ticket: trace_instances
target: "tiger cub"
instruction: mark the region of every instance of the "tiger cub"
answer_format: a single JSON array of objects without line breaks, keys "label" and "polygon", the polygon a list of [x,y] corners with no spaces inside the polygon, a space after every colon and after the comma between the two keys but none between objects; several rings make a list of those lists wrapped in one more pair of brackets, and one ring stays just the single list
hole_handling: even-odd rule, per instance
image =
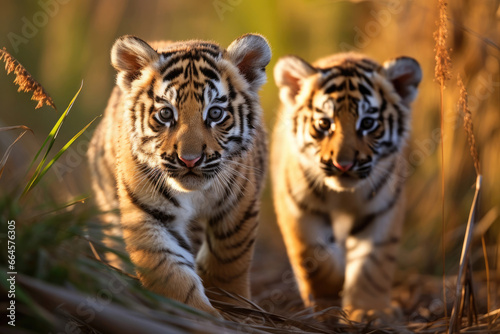
[{"label": "tiger cub", "polygon": [[343,53],[320,59],[312,65],[294,55],[281,58],[274,68],[275,81],[279,88],[282,107],[273,135],[271,154],[271,169],[275,207],[278,221],[303,301],[306,306],[330,306],[341,300],[342,306],[351,311],[351,317],[360,318],[378,312],[382,314],[390,310],[391,286],[396,263],[397,248],[402,229],[404,208],[404,177],[402,153],[410,128],[410,103],[415,99],[422,74],[419,64],[412,58],[402,57],[385,62],[382,66],[361,54]]},{"label": "tiger cub", "polygon": [[[257,228],[260,202],[259,197],[264,181],[267,156],[267,143],[258,91],[266,79],[265,68],[271,59],[271,51],[266,39],[259,35],[247,34],[233,41],[227,49],[206,41],[162,42],[154,44],[155,48],[137,37],[123,36],[116,41],[111,50],[112,64],[117,71],[117,81],[102,120],[95,132],[88,151],[93,187],[99,207],[106,212],[108,223],[118,223],[110,234],[122,235],[132,262],[143,285],[155,292],[216,315],[204,288],[215,287],[249,298],[249,270]],[[112,209],[119,209],[120,214],[113,216]]]}]

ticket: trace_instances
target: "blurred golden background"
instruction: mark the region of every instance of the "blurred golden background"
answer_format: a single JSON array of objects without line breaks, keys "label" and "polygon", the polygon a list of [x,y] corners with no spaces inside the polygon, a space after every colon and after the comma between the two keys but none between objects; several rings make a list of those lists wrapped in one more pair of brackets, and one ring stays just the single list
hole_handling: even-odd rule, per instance
[{"label": "blurred golden background", "polygon": [[[271,132],[279,104],[278,95],[272,75],[273,67],[279,57],[288,54],[295,54],[310,61],[335,52],[352,51],[364,53],[381,62],[402,55],[414,57],[420,62],[424,73],[419,95],[413,107],[413,129],[408,152],[407,217],[404,238],[399,256],[400,267],[398,278],[400,282],[414,274],[442,277],[440,118],[439,86],[434,79],[434,33],[438,19],[437,0],[344,1],[326,0],[171,0],[167,1],[95,0],[2,0],[0,15],[0,44],[19,60],[46,89],[62,113],[83,80],[84,87],[60,134],[60,147],[92,119],[103,112],[114,81],[115,73],[110,64],[109,51],[115,39],[124,34],[133,34],[150,41],[164,39],[174,40],[197,39],[213,40],[225,47],[243,33],[254,32],[264,35],[272,46],[273,58],[267,70],[268,80],[261,93],[268,128]],[[463,125],[463,116],[457,108],[458,94],[457,75],[461,75],[468,91],[483,179],[479,216],[480,225],[484,232],[492,275],[500,279],[500,218],[500,109],[499,47],[500,43],[500,1],[455,0],[450,2],[448,26],[452,63],[452,74],[444,93],[444,127],[445,221],[446,275],[456,275],[464,232],[474,192],[475,173]],[[27,134],[18,144],[12,159],[20,159],[20,163],[9,162],[2,181],[4,191],[26,169],[37,149],[60,115],[47,107],[34,111],[35,102],[29,101],[29,94],[16,92],[12,75],[0,74],[0,126],[25,125],[34,130],[35,136]],[[262,217],[254,274],[257,295],[271,282],[284,280],[283,272],[288,267],[282,241],[275,223],[270,193],[267,188],[264,198]],[[52,197],[63,202],[82,194],[90,194],[88,178],[85,169],[85,148],[93,129],[93,125],[87,135],[83,135],[45,180],[37,195],[41,199]],[[479,233],[473,244],[471,260],[478,277],[484,276],[484,257]],[[2,152],[11,140],[2,132]]]}]

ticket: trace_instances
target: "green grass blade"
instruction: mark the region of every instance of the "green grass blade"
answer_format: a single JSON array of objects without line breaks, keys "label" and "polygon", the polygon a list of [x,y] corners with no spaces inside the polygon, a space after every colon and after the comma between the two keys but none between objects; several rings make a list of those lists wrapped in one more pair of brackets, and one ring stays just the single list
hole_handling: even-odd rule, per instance
[{"label": "green grass blade", "polygon": [[21,196],[24,196],[33,186],[36,180],[39,176],[40,171],[45,163],[48,155],[51,150],[57,136],[62,125],[64,121],[68,115],[75,101],[82,89],[83,85],[83,80],[79,89],[62,115],[52,129],[39,150],[30,164],[28,171],[30,170],[38,158],[40,154],[44,148],[48,143],[47,149],[42,160],[38,165],[33,175],[30,179],[23,192]]},{"label": "green grass blade", "polygon": [[71,201],[59,207],[57,207],[49,211],[39,214],[28,219],[28,220],[32,221],[36,221],[41,219],[41,217],[57,212],[77,204],[80,203],[84,204],[83,203],[91,197],[87,195],[82,195],[77,197]]},{"label": "green grass blade", "polygon": [[[48,142],[50,142],[49,147],[44,157],[45,159],[55,140],[64,121],[72,107],[81,90],[83,86],[83,80],[79,89],[64,112],[56,123],[47,137],[39,150],[35,156],[28,169],[28,172],[34,164],[38,158],[43,149]],[[37,171],[35,174],[36,175],[39,170],[43,164],[39,164]]]},{"label": "green grass blade", "polygon": [[52,166],[61,156],[73,143],[76,139],[78,139],[95,120],[102,116],[97,116],[81,130],[69,141],[66,144],[54,157],[46,166],[40,173],[39,175],[34,181],[31,187],[31,188],[37,185],[38,183]]}]

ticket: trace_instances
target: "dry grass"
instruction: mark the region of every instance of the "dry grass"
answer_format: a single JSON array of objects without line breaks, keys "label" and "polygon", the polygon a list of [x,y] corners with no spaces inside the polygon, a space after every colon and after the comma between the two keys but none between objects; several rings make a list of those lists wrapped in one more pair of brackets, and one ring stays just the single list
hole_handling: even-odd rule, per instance
[{"label": "dry grass", "polygon": [[39,102],[34,109],[41,108],[45,104],[55,109],[57,109],[52,99],[46,92],[42,85],[36,81],[28,71],[9,53],[4,48],[0,50],[0,60],[4,61],[7,74],[14,72],[15,76],[14,84],[19,85],[18,91],[28,92],[32,92],[33,94],[31,99]]},{"label": "dry grass", "polygon": [[458,109],[462,112],[464,119],[464,128],[466,132],[469,144],[470,152],[472,158],[474,163],[475,170],[477,175],[480,175],[480,165],[479,154],[477,149],[475,137],[473,131],[473,127],[472,116],[471,111],[468,105],[468,94],[462,79],[459,74],[457,78],[457,82],[459,91]]},{"label": "dry grass", "polygon": [[23,137],[25,133],[29,131],[32,133],[34,132],[29,128],[25,126],[21,125],[20,126],[16,126],[4,127],[0,128],[0,132],[12,130],[16,129],[20,129],[24,130],[24,131],[20,133],[16,139],[9,145],[4,153],[2,158],[0,161],[0,179],[3,174],[7,161],[13,149],[15,144]]},{"label": "dry grass", "polygon": [[[435,59],[436,63],[435,68],[435,77],[440,86],[440,118],[441,140],[441,181],[442,219],[442,259],[443,281],[443,301],[447,301],[445,285],[446,279],[446,258],[445,233],[446,229],[445,210],[445,171],[444,148],[444,141],[445,135],[444,124],[445,120],[444,111],[444,90],[446,82],[451,78],[451,60],[447,43],[448,33],[447,26],[448,22],[447,17],[447,2],[444,0],[438,0],[439,16],[439,20],[437,24],[437,29],[434,34],[435,44]],[[445,307],[445,317],[447,317],[447,311]]]},{"label": "dry grass", "polygon": [[448,22],[448,16],[447,12],[448,8],[448,4],[446,0],[438,0],[439,20],[437,23],[437,29],[434,33],[435,47],[435,78],[441,86],[445,86],[446,82],[451,79],[451,74],[452,64],[450,54],[450,49],[448,45],[448,30],[447,26]]},{"label": "dry grass", "polygon": [[[450,334],[460,332],[461,324],[460,319],[467,318],[467,325],[470,326],[475,322],[477,325],[478,312],[476,306],[476,297],[474,291],[474,285],[472,279],[472,269],[469,262],[470,254],[470,248],[475,227],[477,223],[477,210],[481,188],[482,178],[480,172],[479,156],[477,151],[475,137],[473,131],[473,125],[471,112],[468,105],[468,94],[464,84],[460,76],[457,76],[457,83],[459,90],[458,110],[463,114],[464,120],[464,128],[467,135],[471,156],[473,160],[475,169],[477,175],[476,184],[476,192],[472,204],[462,249],[462,253],[457,281],[456,293],[454,306],[450,321]],[[485,246],[484,241],[484,236],[482,236],[483,250],[486,264],[487,290],[489,300],[489,269],[487,263],[487,254],[484,250]],[[491,327],[491,321],[487,324]],[[489,310],[489,301],[487,310]]]}]

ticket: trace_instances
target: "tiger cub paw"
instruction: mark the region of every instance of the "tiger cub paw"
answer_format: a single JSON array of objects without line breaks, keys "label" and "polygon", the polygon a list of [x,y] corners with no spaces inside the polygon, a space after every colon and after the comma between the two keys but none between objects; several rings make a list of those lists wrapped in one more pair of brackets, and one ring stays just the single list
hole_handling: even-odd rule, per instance
[{"label": "tiger cub paw", "polygon": [[224,320],[223,316],[222,316],[221,312],[220,312],[210,305],[206,305],[204,304],[202,305],[197,305],[196,308],[201,310],[207,313],[220,320]]},{"label": "tiger cub paw", "polygon": [[223,320],[223,318],[221,314],[218,310],[214,308],[205,294],[201,292],[195,292],[189,299],[184,302],[186,304],[197,309],[205,312],[221,320]]},{"label": "tiger cub paw", "polygon": [[402,310],[399,306],[394,305],[381,309],[363,309],[355,308],[351,306],[345,307],[344,310],[349,320],[351,321],[363,323],[370,323],[377,326],[399,323],[403,321],[404,316]]},{"label": "tiger cub paw", "polygon": [[335,324],[339,322],[343,317],[343,311],[340,305],[341,301],[339,300],[341,299],[330,298],[326,299],[318,299],[312,300],[305,306],[308,308],[315,319],[324,323],[331,324]]}]

